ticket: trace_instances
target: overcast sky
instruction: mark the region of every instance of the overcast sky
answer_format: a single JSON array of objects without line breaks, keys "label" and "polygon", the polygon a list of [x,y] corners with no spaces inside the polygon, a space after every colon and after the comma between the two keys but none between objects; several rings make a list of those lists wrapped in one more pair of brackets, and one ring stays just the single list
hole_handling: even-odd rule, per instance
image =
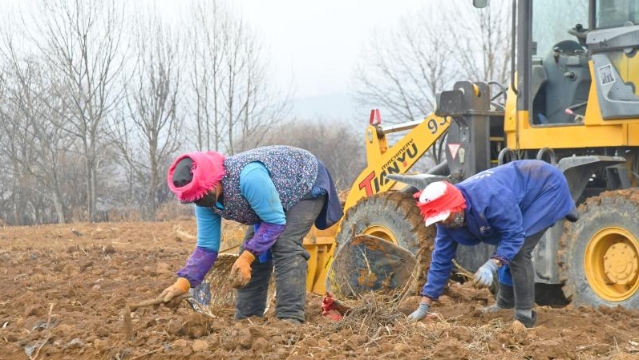
[{"label": "overcast sky", "polygon": [[247,18],[264,37],[264,41],[269,44],[275,72],[284,87],[287,83],[292,83],[298,101],[294,102],[296,113],[304,117],[317,116],[329,119],[343,117],[350,118],[354,117],[366,119],[368,114],[358,114],[348,94],[353,70],[375,27],[389,27],[398,22],[400,16],[408,14],[416,9],[423,0],[330,0],[316,1],[282,0],[238,0],[242,5],[242,10]]},{"label": "overcast sky", "polygon": [[293,77],[297,85],[299,97],[314,96],[346,91],[349,77],[363,46],[369,38],[374,27],[388,26],[397,22],[399,16],[407,14],[424,0],[327,0],[319,1],[280,0],[234,0],[241,4],[243,13],[249,21],[270,45],[272,58],[278,74],[284,77]]},{"label": "overcast sky", "polygon": [[[294,94],[294,114],[306,117],[316,117],[331,118],[361,116],[362,121],[367,120],[369,113],[361,114],[354,109],[354,105],[348,95],[352,73],[363,48],[370,38],[374,28],[388,28],[396,25],[401,16],[410,14],[420,8],[423,3],[430,0],[325,0],[319,1],[297,0],[228,0],[236,5],[241,15],[259,35],[267,50],[274,79],[278,81],[280,88],[286,90],[291,86]],[[170,0],[153,0],[170,14],[175,14],[179,12],[180,1]],[[424,15],[427,22],[428,15]]]},{"label": "overcast sky", "polygon": [[[348,96],[353,70],[365,44],[369,42],[374,28],[389,28],[396,25],[401,16],[417,11],[426,0],[324,0],[320,1],[300,0],[228,0],[258,34],[266,49],[272,72],[272,77],[283,91],[291,90],[294,98],[294,114],[306,117],[317,116],[330,118],[360,116],[365,119],[369,114],[354,113],[353,103]],[[185,0],[133,0],[153,3],[168,17],[180,17]],[[0,0],[0,9],[6,9],[25,0]],[[431,14],[424,14],[426,22]]]}]

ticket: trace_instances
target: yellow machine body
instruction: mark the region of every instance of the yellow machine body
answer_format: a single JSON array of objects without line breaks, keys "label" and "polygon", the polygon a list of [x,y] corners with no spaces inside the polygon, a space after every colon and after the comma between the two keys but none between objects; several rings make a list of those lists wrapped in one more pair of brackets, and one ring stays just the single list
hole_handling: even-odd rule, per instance
[{"label": "yellow machine body", "polygon": [[[438,94],[437,109],[422,121],[383,128],[374,111],[364,135],[368,165],[353,183],[344,204],[346,217],[355,218],[355,212],[368,223],[357,228],[360,233],[405,246],[396,228],[360,215],[366,211],[367,199],[375,197],[378,208],[380,195],[407,189],[407,184],[384,178],[389,174],[406,174],[417,161],[437,144],[444,147],[446,166],[437,168],[437,175],[447,175],[453,182],[460,181],[488,168],[518,159],[541,159],[557,165],[566,176],[582,219],[573,224],[558,224],[546,233],[543,249],[535,254],[536,280],[545,285],[560,286],[566,299],[577,304],[639,308],[639,226],[635,220],[639,213],[639,190],[634,188],[639,177],[639,33],[639,0],[568,0],[564,3],[553,0],[518,0],[513,2],[514,25],[511,78],[501,88],[504,100],[499,103],[490,83],[457,82],[452,90]],[[324,285],[338,242],[356,234],[339,224],[323,232],[313,231],[303,243],[310,254],[307,290],[320,294],[326,290]],[[459,263],[472,270],[475,258],[482,256],[481,250],[469,252],[464,263],[464,254],[458,250]],[[397,130],[408,130],[395,144],[389,144],[386,135]],[[395,206],[387,211],[395,211],[406,201],[394,197],[387,202]],[[573,9],[557,16],[556,6]],[[574,17],[588,27],[570,20]],[[419,239],[427,243],[433,239]]]},{"label": "yellow machine body", "polygon": [[[448,120],[431,114],[423,120],[384,129],[381,125],[378,111],[373,110],[371,114],[371,122],[364,133],[367,158],[367,166],[353,183],[344,204],[345,212],[361,199],[375,194],[389,191],[406,186],[395,181],[386,180],[385,176],[389,174],[404,174],[434,145],[437,140],[445,134],[450,124]],[[327,273],[332,261],[337,245],[335,239],[340,228],[339,223],[326,230],[319,230],[314,227],[304,241],[304,246],[311,256],[308,261],[307,291],[319,294],[323,294],[326,290],[325,286]],[[395,131],[404,131],[408,132],[393,145],[389,151],[387,135]],[[366,230],[366,235],[376,235],[394,242],[391,232],[386,232],[387,237],[380,233],[385,233],[384,228],[373,228]]]}]

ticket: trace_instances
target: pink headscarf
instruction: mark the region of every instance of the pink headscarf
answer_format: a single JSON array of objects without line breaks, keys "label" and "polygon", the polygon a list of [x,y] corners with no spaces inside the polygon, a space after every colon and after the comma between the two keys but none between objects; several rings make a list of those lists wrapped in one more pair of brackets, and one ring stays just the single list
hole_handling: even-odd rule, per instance
[{"label": "pink headscarf", "polygon": [[[181,202],[192,202],[201,198],[225,176],[225,170],[223,165],[224,159],[223,155],[214,151],[206,152],[194,152],[181,155],[175,160],[169,168],[167,178],[168,185],[170,189],[177,197]],[[179,161],[185,158],[191,158],[193,162],[191,169],[193,177],[191,181],[183,187],[176,187],[173,183],[173,178],[174,172]]]}]

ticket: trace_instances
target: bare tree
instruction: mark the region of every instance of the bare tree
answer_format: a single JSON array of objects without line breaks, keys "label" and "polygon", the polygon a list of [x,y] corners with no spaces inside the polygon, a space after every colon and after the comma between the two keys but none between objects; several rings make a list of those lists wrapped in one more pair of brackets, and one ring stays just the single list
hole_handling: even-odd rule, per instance
[{"label": "bare tree", "polygon": [[218,1],[211,2],[196,2],[191,10],[192,24],[188,29],[188,34],[186,38],[191,39],[188,44],[188,51],[191,55],[189,63],[191,67],[189,82],[192,98],[190,102],[190,109],[195,121],[197,139],[193,142],[198,149],[222,149],[222,135],[224,131],[220,118],[221,87],[224,80],[222,65],[226,46],[224,43],[225,39],[223,35],[227,30],[228,17],[226,8]]},{"label": "bare tree", "polygon": [[226,147],[226,151],[231,154],[247,150],[250,146],[242,141],[235,143],[234,138],[245,139],[251,133],[266,134],[271,128],[282,120],[289,110],[288,97],[274,90],[268,81],[268,62],[261,59],[265,58],[263,48],[256,35],[245,22],[240,20],[234,23],[228,35],[230,47],[226,65],[228,69],[228,75],[226,79],[226,86],[222,86],[225,102],[224,114],[226,119],[228,132]]},{"label": "bare tree", "polygon": [[126,109],[122,112],[114,129],[114,143],[118,147],[131,184],[138,184],[130,188],[140,195],[144,218],[154,220],[157,206],[159,189],[164,183],[166,165],[180,146],[181,119],[178,115],[180,64],[178,45],[180,41],[172,32],[161,23],[155,14],[138,28],[136,33],[137,65],[133,70],[134,74],[126,89]]},{"label": "bare tree", "polygon": [[426,22],[423,15],[431,11],[426,9],[418,14],[403,17],[394,29],[387,32],[374,32],[371,42],[364,50],[353,79],[355,98],[359,104],[368,108],[384,108],[385,118],[391,123],[419,120],[434,110],[435,93],[442,90],[451,82],[451,64],[453,60],[450,55],[449,38],[446,33],[446,25],[442,17],[433,17]]},{"label": "bare tree", "polygon": [[[5,117],[5,124],[12,122],[14,126],[6,126],[5,130],[14,129],[10,134],[12,141],[18,141],[25,147],[24,151],[8,153],[13,155],[11,161],[19,165],[22,171],[34,179],[36,186],[30,189],[30,193],[37,196],[31,199],[47,200],[52,203],[55,214],[54,218],[60,223],[65,223],[65,198],[63,181],[67,160],[73,147],[73,140],[65,130],[55,124],[60,124],[59,114],[64,113],[64,109],[60,108],[61,104],[50,96],[57,83],[35,59],[26,59],[20,60],[12,43],[8,42],[5,47],[4,57],[10,66],[5,73],[10,76],[11,81],[4,98],[14,114]],[[47,206],[46,202],[34,208],[39,209]],[[56,111],[50,111],[50,106],[57,106]]]},{"label": "bare tree", "polygon": [[451,54],[455,60],[456,66],[463,77],[455,80],[486,81],[495,81],[501,84],[505,84],[509,76],[511,53],[511,20],[510,2],[491,2],[490,6],[480,10],[472,7],[470,1],[458,5],[463,8],[457,20],[451,28],[455,45],[451,50]]},{"label": "bare tree", "polygon": [[268,62],[264,61],[264,50],[255,33],[224,1],[199,1],[194,2],[192,13],[193,20],[189,31],[191,75],[189,85],[191,91],[190,110],[194,115],[197,138],[193,143],[197,148],[222,151],[231,154],[247,149],[247,145],[243,143],[236,144],[235,140],[246,138],[249,132],[257,131],[265,134],[271,126],[282,120],[289,110],[288,97],[274,90],[268,80]]},{"label": "bare tree", "polygon": [[[464,80],[505,82],[508,77],[510,54],[510,15],[507,2],[495,3],[483,10],[473,8],[470,1],[454,3],[438,0],[431,2],[421,10],[402,19],[396,27],[387,33],[375,33],[372,44],[366,50],[353,78],[353,87],[356,99],[361,107],[383,109],[385,122],[394,123],[420,120],[434,111],[436,94],[449,88],[454,82]],[[427,154],[435,164],[442,161],[442,152],[445,138],[441,138]],[[425,19],[424,14],[440,13],[450,11],[451,17],[435,16]]]},{"label": "bare tree", "polygon": [[[10,200],[12,195],[11,186],[12,182],[10,172],[5,171],[0,173],[0,223],[6,224],[9,219],[11,205]],[[0,99],[5,97],[5,92],[6,76],[4,71],[0,71]],[[7,118],[6,110],[4,105],[0,103],[0,129],[4,129],[4,123]],[[0,151],[0,164],[6,169],[9,163],[3,151]],[[6,131],[0,131],[0,147],[5,143],[8,136]]]},{"label": "bare tree", "polygon": [[256,143],[250,137],[243,140],[248,144],[255,146],[262,145],[290,145],[305,149],[316,155],[329,170],[339,190],[347,190],[365,166],[366,160],[364,152],[364,138],[346,122],[342,121],[302,121],[298,120],[289,121],[274,127],[265,137]]},{"label": "bare tree", "polygon": [[[64,107],[70,111],[59,113],[64,128],[81,141],[85,165],[88,220],[94,221],[96,206],[97,179],[102,159],[101,154],[105,120],[120,99],[122,90],[119,78],[126,56],[126,47],[123,40],[124,24],[123,8],[117,6],[113,0],[40,0],[38,7],[41,11],[33,16],[32,21],[36,26],[36,30],[31,32],[31,39],[51,71],[60,79],[61,85],[54,94],[65,101]],[[51,106],[51,111],[55,111],[57,107]]]},{"label": "bare tree", "polygon": [[[26,156],[27,148],[26,144],[21,140],[24,129],[16,119],[18,111],[12,106],[5,101],[0,108],[0,148],[0,159],[4,170],[1,175],[3,198],[3,216],[8,223],[13,224],[25,224],[28,216],[26,207],[27,203],[28,192],[26,189],[30,182],[21,165],[21,160]],[[7,88],[10,81],[7,74],[6,66],[2,72],[2,98],[6,99],[8,93]]]}]

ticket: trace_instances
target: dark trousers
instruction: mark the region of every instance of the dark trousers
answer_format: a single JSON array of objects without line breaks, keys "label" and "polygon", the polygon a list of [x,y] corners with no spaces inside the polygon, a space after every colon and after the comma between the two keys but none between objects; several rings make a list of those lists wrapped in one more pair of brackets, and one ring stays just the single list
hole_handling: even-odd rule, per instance
[{"label": "dark trousers", "polygon": [[[276,297],[276,316],[280,319],[295,319],[305,321],[307,262],[310,256],[303,246],[303,238],[307,235],[323,207],[326,197],[321,196],[317,198],[303,199],[292,207],[286,213],[286,225],[285,229],[271,248],[272,260],[262,263],[257,258],[252,265],[251,280],[245,287],[237,290],[236,312],[235,319],[242,319],[252,316],[263,316],[266,306],[269,285],[271,274],[275,273]],[[245,242],[253,237],[254,233],[252,225],[245,235]]]},{"label": "dark trousers", "polygon": [[509,308],[514,308],[520,310],[530,310],[534,306],[535,296],[535,274],[532,259],[532,252],[543,236],[545,229],[535,234],[528,237],[526,237],[523,246],[514,258],[513,258],[505,271],[508,275],[512,276],[512,286],[500,281],[500,288],[497,302],[500,307]]}]

